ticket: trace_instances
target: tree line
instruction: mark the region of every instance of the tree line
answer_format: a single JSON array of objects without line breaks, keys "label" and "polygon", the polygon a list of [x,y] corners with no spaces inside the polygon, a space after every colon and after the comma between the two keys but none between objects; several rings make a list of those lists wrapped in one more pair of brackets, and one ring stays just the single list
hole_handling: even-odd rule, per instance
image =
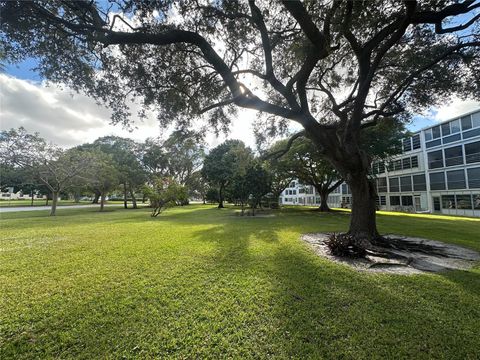
[{"label": "tree line", "polygon": [[[184,130],[173,131],[167,139],[150,138],[141,143],[131,139],[113,136],[101,137],[91,143],[87,143],[68,149],[63,149],[48,142],[37,133],[32,134],[21,128],[7,130],[0,132],[0,187],[4,190],[12,186],[17,191],[46,194],[51,200],[51,215],[55,215],[59,196],[68,196],[78,202],[83,196],[90,196],[103,212],[108,193],[121,193],[125,209],[130,201],[132,209],[137,207],[139,193],[144,203],[147,198],[152,209],[152,216],[157,216],[168,207],[175,205],[186,205],[192,199],[217,203],[219,208],[223,208],[225,200],[240,206],[242,216],[248,206],[255,215],[255,210],[260,207],[277,208],[281,194],[294,179],[314,188],[321,200],[319,210],[330,211],[327,203],[328,195],[344,181],[340,173],[316,151],[313,142],[305,137],[299,137],[293,141],[286,139],[275,142],[265,150],[255,152],[239,140],[228,140],[207,152],[201,133]],[[392,120],[389,125],[369,130],[364,139],[364,145],[375,158],[385,158],[400,151],[399,140],[404,134],[403,128]]]}]

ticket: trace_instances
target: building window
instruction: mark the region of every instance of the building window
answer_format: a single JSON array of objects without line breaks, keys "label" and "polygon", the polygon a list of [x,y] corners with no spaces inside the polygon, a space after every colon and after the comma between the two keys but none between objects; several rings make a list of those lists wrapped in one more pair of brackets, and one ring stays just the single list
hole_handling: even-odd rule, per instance
[{"label": "building window", "polygon": [[420,136],[421,135],[417,134],[412,137],[412,145],[413,149],[417,149],[421,148]]},{"label": "building window", "polygon": [[385,166],[384,162],[380,162],[378,165],[378,173],[381,174],[385,173]]},{"label": "building window", "polygon": [[414,156],[412,157],[411,158],[411,167],[413,168],[417,168],[418,166],[418,156]]},{"label": "building window", "polygon": [[390,196],[390,205],[393,206],[399,206],[400,204],[400,196]]},{"label": "building window", "polygon": [[462,146],[456,146],[444,150],[445,156],[445,166],[452,166],[459,165],[463,164],[463,155]]},{"label": "building window", "polygon": [[296,190],[292,190],[292,195],[296,195]]},{"label": "building window", "polygon": [[403,206],[413,206],[413,197],[411,196],[401,196],[402,207]]},{"label": "building window", "polygon": [[425,140],[428,141],[432,140],[433,136],[432,138],[432,129],[429,129],[425,130]]},{"label": "building window", "polygon": [[434,140],[426,143],[426,148],[429,148],[441,145],[441,139],[436,139],[438,140]]},{"label": "building window", "polygon": [[472,123],[473,127],[480,127],[480,112],[478,112],[471,115],[472,120]]},{"label": "building window", "polygon": [[456,195],[456,204],[458,209],[466,209],[471,210],[472,208],[472,199],[470,195]]},{"label": "building window", "polygon": [[436,126],[432,128],[432,133],[433,139],[439,138],[441,135],[440,130],[440,126]]},{"label": "building window", "polygon": [[443,139],[443,144],[446,144],[451,143],[456,141],[461,140],[461,135],[459,134],[453,134],[455,135],[448,136],[444,138]]},{"label": "building window", "polygon": [[464,131],[472,128],[471,116],[469,115],[461,118],[461,122],[462,130]]},{"label": "building window", "polygon": [[400,191],[399,186],[399,178],[397,177],[393,178],[389,178],[389,184],[390,192],[398,192]]},{"label": "building window", "polygon": [[411,176],[403,176],[405,177],[400,177],[400,179],[401,191],[404,192],[412,191],[412,185]]},{"label": "building window", "polygon": [[455,209],[456,207],[455,200],[455,196],[453,195],[443,195],[441,196],[442,202],[442,208],[445,209]]},{"label": "building window", "polygon": [[419,175],[413,175],[413,185],[414,191],[425,191],[426,189],[426,181],[424,173]]},{"label": "building window", "polygon": [[386,206],[386,196],[380,196],[380,205],[382,206]]},{"label": "building window", "polygon": [[448,189],[466,189],[466,187],[465,174],[463,168],[462,170],[458,170],[450,171],[447,172],[447,177]]},{"label": "building window", "polygon": [[398,160],[393,161],[393,170],[395,171],[402,170],[402,162],[400,159]]},{"label": "building window", "polygon": [[412,150],[411,139],[412,138],[406,138],[408,139],[403,139],[402,143],[403,147],[403,151],[406,152],[410,151]]},{"label": "building window", "polygon": [[437,173],[431,173],[429,174],[430,182],[430,186],[431,190],[444,190],[446,189],[444,172],[439,172]]},{"label": "building window", "polygon": [[478,142],[468,143],[470,144],[465,144],[465,154],[466,162],[467,164],[471,163],[480,162],[480,141],[476,141]]},{"label": "building window", "polygon": [[460,120],[457,119],[450,122],[450,126],[451,132],[452,134],[460,132]]},{"label": "building window", "polygon": [[442,136],[445,136],[450,134],[451,133],[450,130],[450,123],[445,123],[441,125],[442,132]]},{"label": "building window", "polygon": [[472,195],[473,204],[474,210],[480,210],[480,194],[476,194]]},{"label": "building window", "polygon": [[387,186],[387,179],[386,177],[382,177],[377,179],[377,186],[378,192],[386,192],[388,191]]},{"label": "building window", "polygon": [[411,158],[409,157],[407,158],[402,159],[402,169],[410,169],[412,167],[411,164]]},{"label": "building window", "polygon": [[478,168],[473,168],[467,169],[468,180],[468,184],[470,189],[476,188],[480,188],[480,167]]},{"label": "building window", "polygon": [[429,152],[428,155],[428,163],[429,169],[439,168],[443,167],[443,152],[440,150],[436,150],[438,151]]}]

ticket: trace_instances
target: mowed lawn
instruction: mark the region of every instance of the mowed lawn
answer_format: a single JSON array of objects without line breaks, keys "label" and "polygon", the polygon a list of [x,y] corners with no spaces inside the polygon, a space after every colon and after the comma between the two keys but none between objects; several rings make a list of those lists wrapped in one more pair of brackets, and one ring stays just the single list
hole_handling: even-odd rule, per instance
[{"label": "mowed lawn", "polygon": [[[347,230],[349,213],[322,214],[305,209],[285,209],[272,218],[235,217],[233,209],[219,210],[211,206],[192,205],[168,210],[157,218],[151,218],[147,209],[134,210],[112,209],[100,214],[96,209],[60,209],[57,217],[49,218],[46,211],[2,214],[0,223],[0,359],[67,358],[273,358],[418,358],[475,359],[480,357],[480,265],[472,270],[410,276],[361,273],[317,257],[299,238],[302,233]],[[480,220],[450,217],[379,214],[378,220],[381,232],[427,237],[454,243],[480,250]]]}]

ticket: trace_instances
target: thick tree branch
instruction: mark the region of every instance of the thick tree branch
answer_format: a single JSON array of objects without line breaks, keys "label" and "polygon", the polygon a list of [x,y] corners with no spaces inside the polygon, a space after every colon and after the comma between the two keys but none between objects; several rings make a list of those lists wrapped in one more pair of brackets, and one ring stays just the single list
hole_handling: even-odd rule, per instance
[{"label": "thick tree branch", "polygon": [[303,131],[301,131],[291,136],[288,141],[285,148],[265,155],[263,157],[264,160],[273,159],[277,159],[279,158],[288,152],[293,144],[297,139],[305,136],[307,132]]}]

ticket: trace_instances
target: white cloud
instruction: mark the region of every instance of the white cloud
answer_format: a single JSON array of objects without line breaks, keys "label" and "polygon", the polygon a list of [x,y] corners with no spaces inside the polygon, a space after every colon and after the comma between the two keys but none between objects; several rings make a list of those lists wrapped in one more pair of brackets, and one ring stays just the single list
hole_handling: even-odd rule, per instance
[{"label": "white cloud", "polygon": [[437,107],[433,107],[430,111],[434,120],[439,122],[447,120],[480,108],[480,102],[473,100],[462,100],[457,97],[453,97],[445,102],[444,105]]},{"label": "white cloud", "polygon": [[[110,112],[107,108],[97,105],[94,100],[84,95],[75,93],[54,85],[48,86],[44,83],[37,83],[12,77],[4,74],[0,74],[0,128],[4,130],[23,126],[30,132],[39,132],[42,137],[54,143],[64,147],[69,147],[92,141],[102,136],[113,135],[133,138],[138,141],[143,141],[147,138],[163,135],[156,118],[152,115],[142,122],[137,119],[134,123],[136,129],[130,131],[123,129],[121,125],[110,125]],[[242,139],[248,146],[254,147],[254,140],[252,124],[255,120],[256,112],[251,110],[241,110],[231,128],[231,132],[228,138]],[[207,137],[207,143],[209,147],[213,147],[225,140],[225,136],[216,137],[210,133]]]}]

